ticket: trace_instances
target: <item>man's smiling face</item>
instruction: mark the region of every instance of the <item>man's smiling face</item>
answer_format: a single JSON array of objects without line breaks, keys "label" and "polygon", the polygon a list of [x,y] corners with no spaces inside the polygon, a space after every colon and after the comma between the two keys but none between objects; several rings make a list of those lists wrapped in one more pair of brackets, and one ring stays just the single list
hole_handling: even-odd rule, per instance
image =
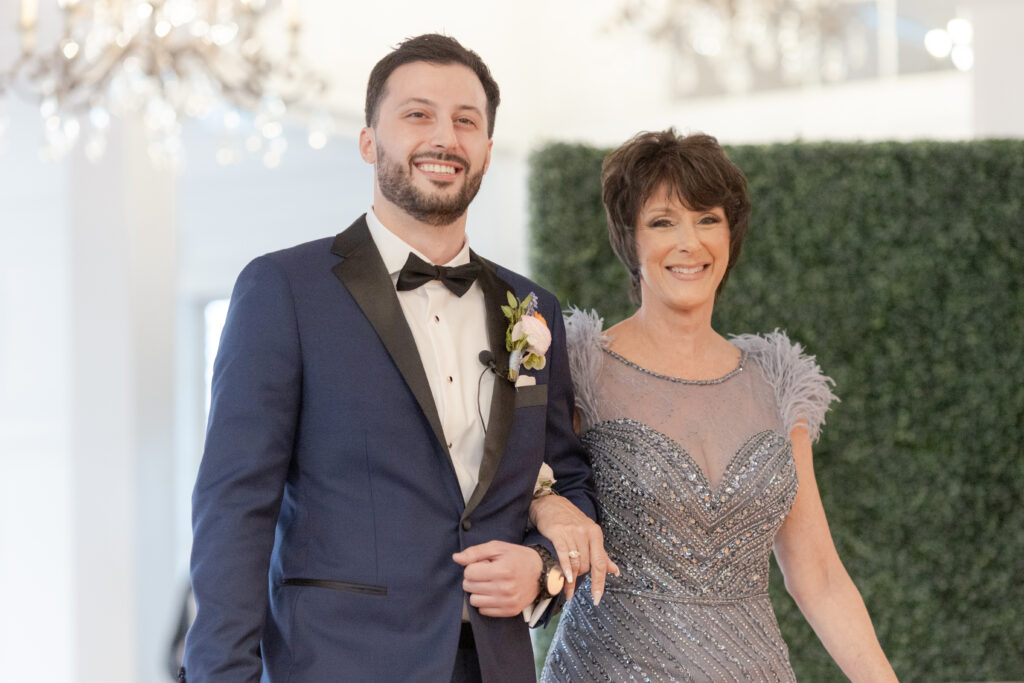
[{"label": "man's smiling face", "polygon": [[421,222],[433,225],[448,225],[463,216],[479,188],[490,161],[491,142],[487,134],[487,98],[479,79],[473,71],[462,65],[413,62],[399,67],[389,76],[374,126],[364,130],[360,140],[360,150],[364,160],[375,164],[376,183],[383,200]]}]

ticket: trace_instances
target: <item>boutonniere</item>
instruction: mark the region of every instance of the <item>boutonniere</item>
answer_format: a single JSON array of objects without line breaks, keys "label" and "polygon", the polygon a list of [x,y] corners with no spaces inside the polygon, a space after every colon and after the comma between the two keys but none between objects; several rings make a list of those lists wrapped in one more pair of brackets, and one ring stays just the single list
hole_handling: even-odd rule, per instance
[{"label": "boutonniere", "polygon": [[537,310],[536,296],[532,291],[521,302],[511,292],[507,292],[508,306],[502,306],[502,311],[509,322],[506,332],[506,349],[510,354],[507,379],[514,383],[519,375],[520,367],[532,370],[544,369],[546,362],[545,355],[551,343],[551,334],[545,319]]}]

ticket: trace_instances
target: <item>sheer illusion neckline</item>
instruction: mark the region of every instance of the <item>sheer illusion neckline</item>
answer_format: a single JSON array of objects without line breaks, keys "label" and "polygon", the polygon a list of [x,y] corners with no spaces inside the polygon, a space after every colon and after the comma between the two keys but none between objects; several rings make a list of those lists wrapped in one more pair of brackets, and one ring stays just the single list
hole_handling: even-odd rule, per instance
[{"label": "sheer illusion neckline", "polygon": [[736,367],[724,375],[717,378],[696,380],[698,379],[688,379],[670,376],[653,371],[643,367],[629,360],[615,352],[606,346],[602,346],[602,351],[631,368],[657,378],[676,383],[691,385],[713,385],[720,384],[737,375],[743,371],[747,358],[747,350],[741,349],[741,355],[738,363]]},{"label": "sheer illusion neckline", "polygon": [[598,430],[609,425],[619,425],[628,426],[642,433],[646,431],[675,455],[685,462],[683,469],[690,470],[687,474],[687,479],[706,490],[711,497],[704,502],[710,502],[713,506],[726,501],[739,485],[738,481],[728,484],[730,477],[736,477],[734,470],[748,464],[757,447],[766,443],[771,447],[786,443],[786,438],[773,429],[764,429],[752,435],[744,441],[736,451],[730,455],[720,477],[715,482],[688,449],[671,436],[649,425],[629,417],[603,420],[586,431]]}]

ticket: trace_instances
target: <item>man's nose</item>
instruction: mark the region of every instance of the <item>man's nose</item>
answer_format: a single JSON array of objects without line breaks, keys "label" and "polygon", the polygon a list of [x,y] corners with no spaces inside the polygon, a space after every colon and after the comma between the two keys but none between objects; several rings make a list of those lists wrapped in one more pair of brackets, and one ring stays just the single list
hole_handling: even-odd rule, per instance
[{"label": "man's nose", "polygon": [[451,150],[457,147],[458,143],[454,123],[446,119],[438,119],[433,129],[433,133],[431,143],[433,147],[446,150]]}]

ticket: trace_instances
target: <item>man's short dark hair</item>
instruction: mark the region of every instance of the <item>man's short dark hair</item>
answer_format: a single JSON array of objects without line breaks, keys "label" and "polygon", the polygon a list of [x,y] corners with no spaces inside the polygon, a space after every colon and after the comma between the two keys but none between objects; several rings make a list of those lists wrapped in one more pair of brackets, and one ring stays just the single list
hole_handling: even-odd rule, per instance
[{"label": "man's short dark hair", "polygon": [[425,62],[438,65],[459,64],[470,68],[479,78],[487,98],[487,123],[488,139],[493,136],[496,112],[500,99],[499,89],[488,68],[478,54],[464,47],[452,37],[436,34],[425,34],[405,40],[375,65],[368,80],[365,105],[365,125],[371,127],[377,123],[379,105],[386,94],[386,82],[394,70],[405,64],[416,62]]},{"label": "man's short dark hair", "polygon": [[639,265],[636,250],[635,227],[643,206],[664,183],[689,210],[702,211],[721,206],[724,210],[730,230],[729,262],[717,291],[721,292],[731,270],[739,256],[751,212],[745,177],[740,169],[729,160],[715,138],[704,134],[679,136],[672,127],[664,131],[639,133],[607,156],[602,165],[602,199],[606,210],[609,239],[614,252],[632,275],[630,295],[634,303],[640,304]]}]

